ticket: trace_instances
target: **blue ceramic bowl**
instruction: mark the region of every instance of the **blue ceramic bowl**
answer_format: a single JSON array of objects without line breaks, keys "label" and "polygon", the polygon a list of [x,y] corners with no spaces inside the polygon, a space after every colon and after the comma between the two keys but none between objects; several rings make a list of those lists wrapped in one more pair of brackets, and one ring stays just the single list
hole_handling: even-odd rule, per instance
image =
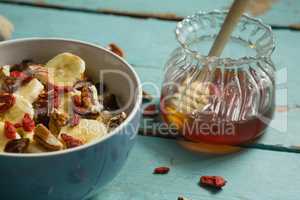
[{"label": "blue ceramic bowl", "polygon": [[73,40],[50,38],[31,38],[27,39],[12,40],[0,43],[0,65],[20,62],[24,59],[32,59],[36,62],[40,63],[44,63],[56,55],[63,52],[70,52],[76,54],[86,61],[86,69],[88,77],[96,81],[100,78],[104,78],[105,82],[110,90],[119,96],[123,106],[129,114],[127,120],[108,135],[98,141],[76,148],[63,151],[37,154],[24,154],[0,153],[0,199],[18,200],[22,199],[35,200],[82,200],[92,197],[101,191],[101,187],[113,179],[123,166],[134,143],[138,127],[140,116],[140,107],[142,98],[139,78],[134,70],[125,60],[114,54],[104,48],[87,43]]}]

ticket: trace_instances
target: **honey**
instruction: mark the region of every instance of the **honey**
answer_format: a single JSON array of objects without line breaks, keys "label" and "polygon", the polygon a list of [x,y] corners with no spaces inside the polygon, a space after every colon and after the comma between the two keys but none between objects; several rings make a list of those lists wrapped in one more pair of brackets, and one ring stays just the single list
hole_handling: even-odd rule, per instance
[{"label": "honey", "polygon": [[[271,89],[257,79],[257,88],[250,87],[252,84],[243,72],[235,73],[229,70],[221,75],[220,71],[216,70],[212,81],[206,88],[199,83],[195,82],[187,84],[184,80],[180,85],[179,89],[173,95],[162,93],[160,108],[164,121],[169,124],[175,125],[184,138],[196,142],[203,142],[213,144],[237,145],[246,143],[262,135],[272,118],[274,110],[274,96],[270,97],[267,93]],[[238,95],[235,83],[238,79],[240,92]],[[182,87],[186,88],[184,93],[180,92]],[[193,86],[197,83],[198,87],[193,89]],[[239,99],[234,97],[240,96]],[[223,82],[220,81],[222,77]],[[214,106],[218,104],[220,106]],[[239,113],[234,115],[233,113]]]}]

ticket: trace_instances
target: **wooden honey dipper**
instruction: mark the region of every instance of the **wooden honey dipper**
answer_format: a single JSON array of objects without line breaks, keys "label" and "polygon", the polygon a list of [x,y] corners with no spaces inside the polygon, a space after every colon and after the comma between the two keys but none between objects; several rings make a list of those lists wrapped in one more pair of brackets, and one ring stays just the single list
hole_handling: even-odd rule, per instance
[{"label": "wooden honey dipper", "polygon": [[[207,85],[203,87],[202,85],[201,78],[209,75],[210,71],[209,66],[204,66],[194,81],[188,81],[192,77],[188,77],[184,83],[179,87],[178,92],[174,95],[179,97],[175,100],[177,100],[177,108],[179,112],[188,113],[194,110],[201,110],[208,102],[209,93],[209,89]],[[232,32],[239,21],[247,6],[250,0],[235,0],[231,7],[219,32],[209,52],[208,57],[220,57],[230,37]],[[195,143],[193,142],[183,140],[179,140],[178,143],[183,147],[192,151],[197,152],[204,152],[208,153],[221,154],[234,152],[239,151],[240,148],[238,147],[226,145],[218,145],[218,146],[200,142]],[[188,89],[184,89],[185,86]]]}]

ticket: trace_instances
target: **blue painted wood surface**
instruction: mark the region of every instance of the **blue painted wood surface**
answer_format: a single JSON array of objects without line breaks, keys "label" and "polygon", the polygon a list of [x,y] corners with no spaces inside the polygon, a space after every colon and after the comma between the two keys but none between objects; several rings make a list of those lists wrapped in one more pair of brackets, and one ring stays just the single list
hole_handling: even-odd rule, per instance
[{"label": "blue painted wood surface", "polygon": [[[126,53],[126,58],[135,68],[139,74],[143,82],[154,82],[158,84],[156,88],[149,86],[145,88],[158,98],[159,96],[159,90],[163,77],[163,66],[167,59],[169,54],[177,45],[174,34],[176,23],[151,19],[146,20],[95,14],[90,14],[78,12],[62,11],[51,9],[27,7],[12,5],[0,4],[0,13],[12,20],[15,26],[14,38],[42,36],[61,37],[74,38],[104,45],[114,42],[123,48]],[[300,105],[300,96],[298,90],[298,86],[300,83],[298,76],[300,69],[297,61],[298,51],[297,41],[300,41],[300,33],[296,31],[282,30],[274,30],[277,42],[277,47],[273,57],[276,67],[284,69],[279,71],[280,77],[278,80],[283,88],[278,90],[277,95],[278,98],[277,105],[283,105],[287,102],[290,109],[288,117],[288,125],[286,119],[287,112],[277,112],[272,125],[276,130],[270,129],[258,143],[269,145],[280,145],[288,148],[300,145],[300,135],[298,134],[300,127],[298,120],[300,116],[298,105]],[[288,99],[286,100],[283,93],[286,92],[285,84],[288,88]]]},{"label": "blue painted wood surface", "polygon": [[[8,0],[15,2],[22,2],[47,5],[56,5],[64,7],[88,9],[97,11],[106,10],[121,12],[126,12],[146,14],[156,14],[161,15],[168,14],[174,14],[177,16],[186,16],[200,10],[205,11],[209,11],[215,9],[228,9],[233,0],[214,0],[213,2],[210,0],[183,0],[185,1],[177,0],[178,1],[170,0],[154,0],[150,1],[130,0],[108,0],[59,0]],[[256,0],[260,5],[255,7],[255,12],[264,8],[264,2],[275,2],[270,4],[272,9],[268,10],[268,12],[262,13],[260,17],[267,23],[283,26],[296,23],[300,23],[300,0]]]},{"label": "blue painted wood surface", "polygon": [[[176,143],[171,140],[139,136],[137,143],[134,148],[125,167],[112,183],[106,186],[101,194],[95,200],[105,199],[122,200],[177,200],[177,197],[181,195],[193,200],[295,200],[299,199],[299,192],[300,179],[297,173],[300,165],[299,154],[277,152],[261,150],[246,150],[239,153],[223,156],[213,156],[201,155],[189,152],[179,147]],[[213,193],[198,186],[199,177],[203,175],[221,175],[229,181],[223,190],[217,193]],[[171,169],[169,174],[160,176],[152,174],[153,169],[158,166],[169,166]]]}]

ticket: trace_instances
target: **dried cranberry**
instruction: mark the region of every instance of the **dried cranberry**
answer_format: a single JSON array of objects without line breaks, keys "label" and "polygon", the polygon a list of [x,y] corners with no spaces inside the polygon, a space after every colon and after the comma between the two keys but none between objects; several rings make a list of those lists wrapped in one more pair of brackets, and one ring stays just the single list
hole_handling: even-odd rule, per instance
[{"label": "dried cranberry", "polygon": [[67,148],[72,148],[77,147],[84,144],[83,143],[82,141],[71,136],[64,133],[63,134],[62,132],[61,137],[65,144]]},{"label": "dried cranberry", "polygon": [[153,173],[156,174],[165,174],[169,173],[170,169],[171,168],[165,167],[158,167],[154,169]]},{"label": "dried cranberry", "polygon": [[8,93],[0,93],[0,113],[3,113],[10,109],[15,103],[15,98],[12,94]]},{"label": "dried cranberry", "polygon": [[22,122],[23,128],[24,130],[29,132],[33,131],[33,130],[35,127],[35,123],[33,119],[31,119],[30,115],[27,113],[26,113],[23,118]]},{"label": "dried cranberry", "polygon": [[224,185],[225,187],[226,181],[223,177],[219,176],[202,176],[200,179],[200,184],[203,186],[207,186],[212,187],[218,189],[222,188]]},{"label": "dried cranberry", "polygon": [[4,130],[5,136],[9,139],[16,139],[16,132],[17,134],[16,129],[14,126],[15,125],[7,121],[5,121]]}]

